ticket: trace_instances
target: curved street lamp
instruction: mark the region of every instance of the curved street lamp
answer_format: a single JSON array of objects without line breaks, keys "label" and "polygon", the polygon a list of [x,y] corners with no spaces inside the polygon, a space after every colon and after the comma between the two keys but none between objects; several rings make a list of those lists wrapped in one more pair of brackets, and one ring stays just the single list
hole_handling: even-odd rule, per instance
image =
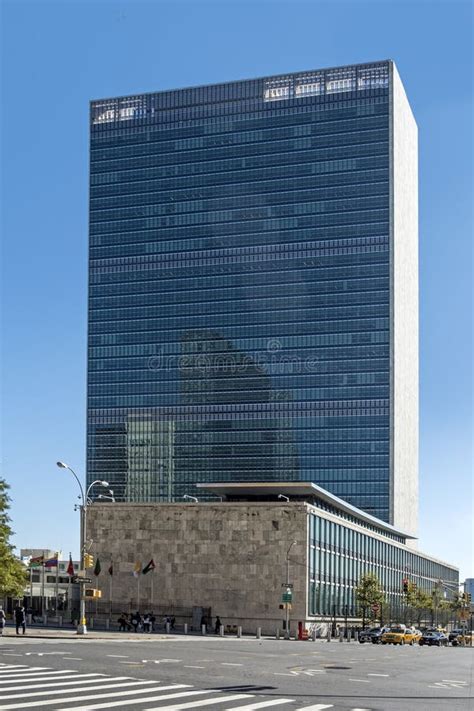
[{"label": "curved street lamp", "polygon": [[[57,466],[62,469],[66,469],[70,471],[78,483],[81,494],[80,498],[82,499],[81,512],[80,545],[80,565],[81,569],[85,569],[85,560],[87,541],[87,508],[92,502],[89,495],[93,487],[97,484],[108,489],[109,483],[103,480],[94,480],[85,490],[79,478],[73,469],[67,464],[61,461],[57,461]],[[84,590],[81,588],[80,603],[80,619],[77,628],[77,634],[82,635],[87,634],[86,618],[85,613],[85,601]]]},{"label": "curved street lamp", "polygon": [[193,502],[198,503],[198,499],[197,497],[186,494],[184,496],[183,494],[183,499],[193,501]]}]

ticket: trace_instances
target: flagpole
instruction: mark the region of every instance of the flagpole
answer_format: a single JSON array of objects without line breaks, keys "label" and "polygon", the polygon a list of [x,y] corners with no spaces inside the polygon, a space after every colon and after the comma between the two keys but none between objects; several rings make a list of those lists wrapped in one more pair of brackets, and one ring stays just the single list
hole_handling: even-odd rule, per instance
[{"label": "flagpole", "polygon": [[55,585],[56,607],[56,615],[58,618],[58,614],[59,592],[59,551],[57,551],[56,554],[56,581]]},{"label": "flagpole", "polygon": [[140,609],[140,579],[141,571],[138,572],[137,581],[137,610],[139,613]]},{"label": "flagpole", "polygon": [[30,562],[30,567],[29,571],[30,575],[30,607],[33,612],[33,582],[32,571],[31,560]]},{"label": "flagpole", "polygon": [[150,600],[151,607],[153,607],[154,589],[154,567],[151,572],[152,572],[151,581],[151,602]]},{"label": "flagpole", "polygon": [[41,566],[42,564],[42,576],[41,597],[41,616],[44,617],[45,599],[45,570],[44,551],[43,549],[42,561]]},{"label": "flagpole", "polygon": [[109,569],[109,574],[110,578],[109,583],[109,592],[110,610],[109,615],[111,619],[112,617],[112,601],[113,581],[113,563],[112,560]]}]

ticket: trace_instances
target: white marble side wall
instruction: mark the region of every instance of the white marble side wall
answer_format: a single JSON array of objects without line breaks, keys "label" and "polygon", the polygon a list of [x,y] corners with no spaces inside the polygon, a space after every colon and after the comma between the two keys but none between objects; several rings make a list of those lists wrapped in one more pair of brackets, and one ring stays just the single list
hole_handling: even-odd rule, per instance
[{"label": "white marble side wall", "polygon": [[391,463],[392,523],[401,529],[416,535],[418,527],[418,479],[419,475],[418,416],[419,383],[418,372],[419,347],[418,324],[418,311],[419,307],[418,286],[418,129],[397,70],[393,63],[392,68],[392,203],[391,257],[392,299],[392,394],[392,459]]}]

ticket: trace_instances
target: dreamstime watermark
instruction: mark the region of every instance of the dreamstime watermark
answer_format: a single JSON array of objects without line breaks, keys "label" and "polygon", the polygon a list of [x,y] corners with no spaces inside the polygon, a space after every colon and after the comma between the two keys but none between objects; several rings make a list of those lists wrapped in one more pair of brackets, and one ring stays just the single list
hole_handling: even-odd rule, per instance
[{"label": "dreamstime watermark", "polygon": [[318,371],[320,358],[313,353],[304,357],[286,352],[278,339],[272,338],[267,341],[265,348],[252,354],[236,352],[228,352],[204,353],[200,352],[177,355],[166,355],[160,352],[148,357],[147,366],[149,370],[169,372],[176,369],[184,376],[238,375],[255,376],[261,375],[310,374]]}]

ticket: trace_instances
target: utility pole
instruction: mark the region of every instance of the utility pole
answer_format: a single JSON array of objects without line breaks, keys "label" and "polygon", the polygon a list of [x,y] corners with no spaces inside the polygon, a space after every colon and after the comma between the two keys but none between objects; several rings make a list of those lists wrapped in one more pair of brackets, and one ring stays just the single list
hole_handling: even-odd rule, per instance
[{"label": "utility pole", "polygon": [[291,590],[290,573],[290,560],[289,555],[291,550],[293,546],[297,544],[297,542],[295,539],[290,545],[287,551],[286,558],[286,596],[284,593],[285,603],[285,621],[286,619],[285,628],[285,638],[288,639],[290,638],[290,630],[289,626],[290,624],[289,613],[292,596]]}]

